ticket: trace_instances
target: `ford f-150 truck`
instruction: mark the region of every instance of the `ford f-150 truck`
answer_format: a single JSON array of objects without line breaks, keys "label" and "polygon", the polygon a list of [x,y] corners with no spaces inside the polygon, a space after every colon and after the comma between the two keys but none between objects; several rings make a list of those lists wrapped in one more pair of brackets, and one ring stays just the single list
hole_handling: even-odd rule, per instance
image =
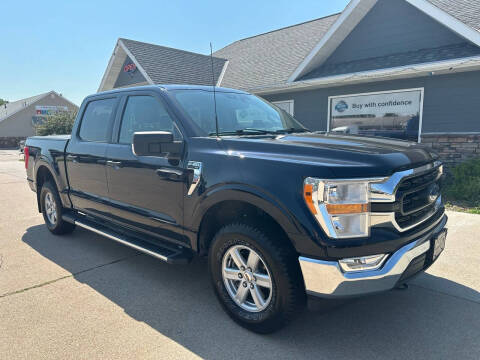
[{"label": "ford f-150 truck", "polygon": [[166,85],[119,89],[88,96],[81,105],[71,135],[28,138],[24,151],[28,183],[37,196],[38,210],[42,212],[47,227],[54,234],[67,234],[79,226],[172,264],[186,263],[195,255],[208,256],[208,267],[215,294],[228,314],[242,326],[260,333],[272,332],[288,322],[305,303],[308,295],[330,298],[350,297],[379,292],[401,286],[435,261],[445,246],[447,219],[439,192],[444,170],[436,154],[416,143],[390,139],[311,132],[284,111],[258,97],[238,90],[197,86]]}]

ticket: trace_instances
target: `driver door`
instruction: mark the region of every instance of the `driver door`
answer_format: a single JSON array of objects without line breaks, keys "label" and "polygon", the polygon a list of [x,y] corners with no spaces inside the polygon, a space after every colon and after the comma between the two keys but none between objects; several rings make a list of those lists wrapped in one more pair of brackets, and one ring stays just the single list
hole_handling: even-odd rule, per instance
[{"label": "driver door", "polygon": [[183,193],[184,189],[183,176],[183,161],[174,162],[165,157],[137,156],[133,153],[132,147],[133,133],[140,131],[168,131],[173,133],[177,140],[182,139],[181,134],[175,124],[174,119],[163,100],[153,93],[143,92],[136,92],[123,98],[123,111],[117,119],[117,139],[107,148],[107,178],[109,190],[109,196],[113,211],[113,217],[122,225],[133,230],[142,232],[149,236],[180,243],[187,242],[182,230],[183,220]]}]

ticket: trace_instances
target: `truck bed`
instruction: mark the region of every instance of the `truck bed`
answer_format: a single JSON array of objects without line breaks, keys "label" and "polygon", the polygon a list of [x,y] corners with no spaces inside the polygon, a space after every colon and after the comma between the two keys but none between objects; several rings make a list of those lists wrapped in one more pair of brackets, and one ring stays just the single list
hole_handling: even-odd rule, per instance
[{"label": "truck bed", "polygon": [[64,156],[66,147],[72,135],[51,135],[49,136],[35,136],[27,138],[25,145],[28,149],[29,155],[29,160],[26,164],[27,172],[27,179],[32,190],[36,190],[35,181],[37,168],[36,163],[42,158],[46,160],[46,165],[51,164],[55,164],[56,166],[50,168],[51,172],[58,176],[57,180],[57,184],[61,183],[65,184],[67,183],[64,165]]}]

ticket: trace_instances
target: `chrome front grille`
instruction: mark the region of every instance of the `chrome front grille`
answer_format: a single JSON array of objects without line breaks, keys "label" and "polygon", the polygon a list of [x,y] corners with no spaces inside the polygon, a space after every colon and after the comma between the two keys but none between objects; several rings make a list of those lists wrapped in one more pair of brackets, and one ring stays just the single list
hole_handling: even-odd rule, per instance
[{"label": "chrome front grille", "polygon": [[427,217],[432,216],[438,206],[438,200],[440,196],[440,183],[442,175],[442,171],[437,167],[425,173],[420,174],[416,176],[409,177],[400,182],[396,194],[396,199],[400,205],[395,213],[395,219],[400,228],[406,228],[421,222]]},{"label": "chrome front grille", "polygon": [[397,172],[386,178],[382,181],[370,185],[371,210],[371,226],[393,226],[398,231],[403,232],[413,228],[428,220],[436,215],[442,206],[442,199],[440,193],[441,184],[443,173],[443,167],[439,161],[435,162],[415,168]]}]

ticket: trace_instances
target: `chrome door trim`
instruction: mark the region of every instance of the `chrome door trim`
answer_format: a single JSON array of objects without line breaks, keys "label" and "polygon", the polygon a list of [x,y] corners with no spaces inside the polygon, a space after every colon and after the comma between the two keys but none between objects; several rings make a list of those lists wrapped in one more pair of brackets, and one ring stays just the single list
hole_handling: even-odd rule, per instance
[{"label": "chrome door trim", "polygon": [[191,196],[198,186],[200,182],[201,178],[202,170],[202,162],[192,161],[188,161],[187,168],[187,169],[192,170],[193,170],[193,177],[192,182],[189,188],[187,195]]}]

